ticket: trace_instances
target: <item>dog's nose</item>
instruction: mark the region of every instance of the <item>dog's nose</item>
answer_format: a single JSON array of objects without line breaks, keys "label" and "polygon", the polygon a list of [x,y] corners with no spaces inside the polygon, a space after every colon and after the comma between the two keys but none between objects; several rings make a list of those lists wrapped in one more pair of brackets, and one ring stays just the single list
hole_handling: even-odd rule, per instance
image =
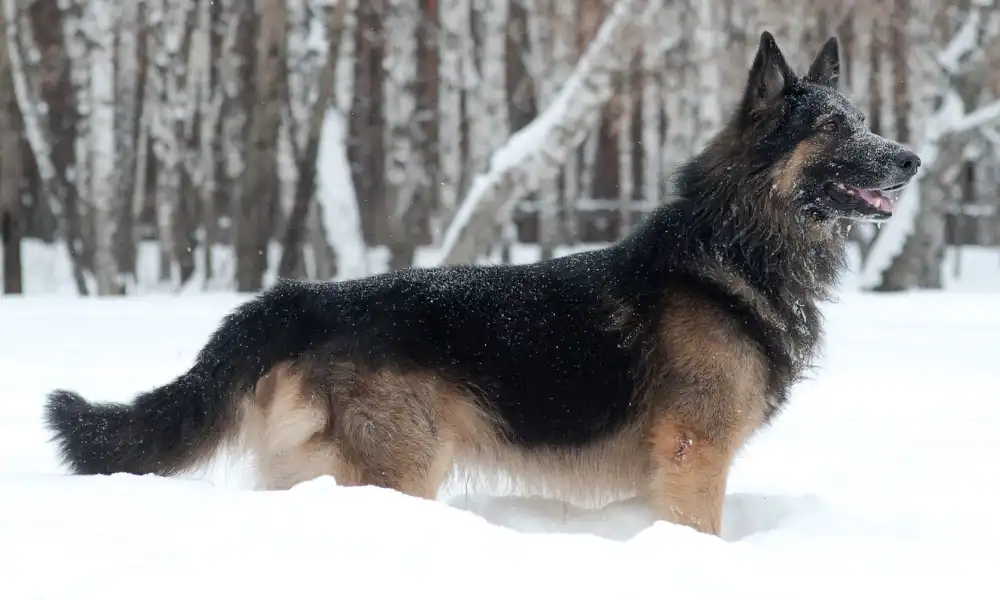
[{"label": "dog's nose", "polygon": [[907,172],[914,173],[921,166],[921,161],[918,155],[911,151],[907,150],[903,150],[896,155],[896,163],[899,167],[901,169]]}]

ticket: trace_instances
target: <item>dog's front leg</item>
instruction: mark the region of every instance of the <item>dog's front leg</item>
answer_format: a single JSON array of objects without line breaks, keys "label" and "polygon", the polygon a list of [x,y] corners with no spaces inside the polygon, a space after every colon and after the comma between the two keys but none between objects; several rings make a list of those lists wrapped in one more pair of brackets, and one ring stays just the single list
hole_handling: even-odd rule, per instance
[{"label": "dog's front leg", "polygon": [[690,527],[702,532],[717,535],[721,534],[723,505],[729,468],[736,450],[742,441],[729,436],[707,435],[675,416],[664,416],[657,420],[651,431],[651,458],[650,499],[658,518]]},{"label": "dog's front leg", "polygon": [[660,518],[715,535],[721,534],[723,505],[731,462],[748,437],[766,421],[770,380],[768,359],[744,333],[738,320],[706,298],[676,293],[668,302],[669,318],[665,318],[659,334],[662,377],[647,391],[651,412],[646,431],[647,446],[650,452],[648,489],[653,506]]}]

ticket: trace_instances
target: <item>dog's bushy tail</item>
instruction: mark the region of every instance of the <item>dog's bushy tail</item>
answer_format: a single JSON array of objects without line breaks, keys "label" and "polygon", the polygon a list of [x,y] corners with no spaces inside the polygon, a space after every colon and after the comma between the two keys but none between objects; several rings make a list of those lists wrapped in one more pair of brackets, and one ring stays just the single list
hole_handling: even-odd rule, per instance
[{"label": "dog's bushy tail", "polygon": [[75,392],[64,390],[51,392],[46,409],[47,424],[54,432],[61,456],[74,472],[80,474],[108,474],[118,472],[172,474],[198,463],[217,447],[231,427],[232,410],[225,399],[213,391],[203,375],[191,371],[165,385],[139,395],[132,404],[91,404]]},{"label": "dog's bushy tail", "polygon": [[280,280],[275,287],[243,305],[228,316],[199,353],[191,369],[171,382],[139,395],[131,404],[91,404],[74,392],[59,389],[49,395],[45,416],[63,459],[76,474],[108,474],[117,472],[171,475],[209,460],[219,447],[238,432],[240,401],[249,394],[260,377],[280,362],[295,358],[329,333],[318,287]]}]

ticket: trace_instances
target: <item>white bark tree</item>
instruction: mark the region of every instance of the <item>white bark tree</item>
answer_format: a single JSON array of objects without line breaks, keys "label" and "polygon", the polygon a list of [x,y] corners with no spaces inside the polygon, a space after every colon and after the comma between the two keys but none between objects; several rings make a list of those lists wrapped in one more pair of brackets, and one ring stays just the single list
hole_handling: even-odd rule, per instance
[{"label": "white bark tree", "polygon": [[439,28],[438,45],[440,58],[438,92],[438,151],[439,199],[438,216],[434,221],[435,238],[439,236],[442,223],[447,221],[457,208],[458,200],[463,191],[462,177],[464,161],[462,149],[462,99],[464,88],[464,75],[465,63],[472,58],[464,55],[464,51],[471,37],[470,24],[470,2],[466,0],[441,0],[439,6]]},{"label": "white bark tree", "polygon": [[[317,73],[323,67],[321,46],[325,43],[325,27],[314,35],[317,20],[311,12],[316,8],[310,0],[287,0],[286,5],[288,15],[286,67],[287,71],[286,105],[283,110],[278,140],[278,173],[280,181],[280,211],[278,225],[287,234],[291,226],[290,220],[295,209],[296,188],[300,177],[299,160],[307,142],[310,114],[317,90]],[[307,269],[301,241],[297,239],[294,250],[283,243],[278,275],[284,277],[307,277]],[[292,251],[299,254],[293,261],[288,254]],[[304,211],[303,216],[308,213],[308,205],[298,210]],[[290,264],[295,268],[289,272]]]},{"label": "white bark tree", "polygon": [[642,77],[641,100],[642,121],[641,144],[643,153],[642,178],[642,199],[647,204],[660,202],[665,191],[663,187],[663,139],[662,132],[665,128],[662,111],[663,99],[662,89],[663,83],[661,77],[664,64],[663,51],[660,41],[650,37],[645,42],[641,50],[641,67]]},{"label": "white bark tree", "polygon": [[[668,8],[673,18],[667,20],[665,34],[677,40],[679,50],[664,57],[663,83],[663,111],[668,121],[662,149],[664,173],[673,173],[690,155],[696,143],[697,103],[699,99],[695,93],[696,86],[690,82],[692,69],[689,64],[690,40],[690,12],[684,4],[676,3]],[[665,192],[672,194],[674,189],[668,179]]]},{"label": "white bark tree", "polygon": [[[31,148],[47,196],[54,196],[59,185],[57,181],[58,174],[52,160],[52,142],[50,138],[50,129],[47,119],[49,113],[48,108],[42,100],[37,83],[29,78],[22,48],[25,44],[23,38],[30,30],[30,25],[27,21],[26,13],[19,9],[17,0],[3,0],[5,35],[5,41],[7,45],[7,57],[15,94],[25,127],[25,136]],[[37,49],[30,45],[29,52],[37,55]]]},{"label": "white bark tree", "polygon": [[281,0],[257,0],[253,17],[255,21],[253,48],[252,92],[244,91],[243,102],[251,105],[248,110],[249,122],[245,152],[247,168],[242,172],[240,193],[234,196],[234,225],[236,260],[236,282],[238,291],[247,292],[260,290],[269,262],[269,242],[273,233],[276,196],[278,192],[278,166],[275,141],[279,134],[287,79],[285,53],[287,49],[287,5]]},{"label": "white bark tree", "polygon": [[[505,142],[510,133],[507,97],[507,53],[506,49],[511,0],[473,0],[472,20],[476,23],[475,29],[479,43],[474,45],[472,35],[463,36],[463,52],[469,58],[463,63],[467,66],[463,71],[467,115],[465,121],[469,133],[467,143],[469,151],[463,170],[466,175],[487,168],[490,155]],[[501,236],[504,242],[513,241],[514,235],[505,235],[501,227]],[[463,189],[467,189],[468,181],[467,177]]]},{"label": "white bark tree", "polygon": [[[339,116],[336,97],[338,73],[341,66],[341,52],[345,32],[349,31],[346,25],[349,3],[345,0],[338,0],[337,4],[332,8],[325,31],[318,36],[324,43],[325,48],[318,49],[320,70],[311,87],[315,88],[315,98],[307,104],[302,116],[305,120],[301,129],[305,136],[300,144],[298,139],[293,153],[297,178],[294,190],[293,205],[282,241],[282,253],[279,264],[279,275],[289,277],[296,272],[307,230],[306,218],[317,194],[321,160],[337,160],[337,157],[322,154],[323,145],[331,143],[330,137],[340,135],[339,143],[343,144],[342,132],[331,128],[328,121]],[[334,117],[327,116],[332,112]]]},{"label": "white bark tree", "polygon": [[[247,57],[243,52],[247,44],[238,42],[240,34],[246,35],[242,26],[247,21],[251,6],[244,0],[221,0],[221,20],[227,36],[232,36],[233,44],[229,50],[221,55],[218,70],[221,95],[221,140],[219,145],[222,155],[222,176],[228,185],[228,196],[231,203],[242,194],[242,177],[246,167],[246,157],[244,153],[244,130],[248,116],[243,96],[248,93],[249,84],[242,75]],[[233,222],[235,215],[230,215],[229,223]]]},{"label": "white bark tree", "polygon": [[624,235],[631,228],[632,212],[634,201],[634,166],[635,132],[633,127],[636,108],[636,98],[634,92],[634,74],[630,66],[621,76],[621,84],[617,100],[619,110],[616,116],[617,126],[618,174],[618,193],[620,228],[620,235]]},{"label": "white bark tree", "polygon": [[154,154],[157,158],[156,199],[157,226],[162,257],[160,279],[173,283],[184,283],[194,270],[193,258],[186,238],[185,201],[182,179],[189,164],[188,143],[193,126],[197,97],[192,98],[188,83],[191,38],[193,33],[189,21],[194,5],[193,0],[148,0],[149,25],[153,33],[149,46],[149,76],[146,82],[150,90],[149,123]]},{"label": "white bark tree", "polygon": [[[555,0],[555,20],[557,27],[554,33],[552,58],[558,81],[563,85],[570,77],[579,54],[577,38],[581,23],[580,13],[582,8],[577,0]],[[563,166],[561,175],[556,181],[561,181],[560,199],[562,218],[558,221],[560,226],[558,236],[560,243],[571,244],[577,242],[576,212],[580,191],[581,148],[568,156]],[[596,125],[589,133],[597,134],[600,126]]]},{"label": "white bark tree", "polygon": [[26,228],[26,212],[21,191],[25,179],[21,151],[21,132],[17,122],[18,113],[17,100],[12,86],[6,29],[0,26],[0,271],[2,275],[0,294],[22,294],[24,290],[23,279],[22,238]]},{"label": "white bark tree", "polygon": [[67,171],[58,168],[55,153],[55,140],[50,119],[54,114],[42,93],[41,74],[37,72],[41,54],[31,34],[32,28],[26,8],[28,3],[15,0],[3,0],[3,12],[10,73],[14,93],[22,119],[25,137],[32,152],[41,183],[41,192],[54,215],[62,220],[66,243],[77,291],[81,296],[89,293],[83,265],[83,249],[79,214],[74,191],[70,187]]},{"label": "white bark tree", "polygon": [[[193,135],[197,138],[197,150],[189,155],[197,158],[190,167],[193,174],[193,183],[197,190],[203,251],[204,287],[212,286],[214,275],[214,246],[218,241],[218,214],[216,202],[219,163],[216,154],[221,145],[216,138],[220,128],[225,91],[221,83],[222,65],[213,68],[213,57],[217,55],[221,62],[227,61],[234,51],[237,29],[237,20],[233,12],[224,5],[220,7],[218,24],[213,18],[211,2],[200,0],[197,10],[197,26],[192,40],[191,87],[197,91],[198,129]],[[217,25],[221,28],[216,49],[212,29]]]},{"label": "white bark tree", "polygon": [[122,173],[117,164],[116,141],[116,129],[115,59],[114,52],[115,23],[114,6],[103,2],[87,2],[83,22],[87,25],[90,44],[88,62],[90,66],[89,91],[91,107],[89,132],[90,141],[91,195],[90,200],[94,222],[94,270],[97,294],[102,296],[122,293],[119,267],[115,250],[116,230],[121,221],[118,212],[116,176]]},{"label": "white bark tree", "polygon": [[[464,75],[468,101],[472,106],[468,123],[470,134],[470,159],[468,165],[475,172],[487,167],[490,155],[506,141],[510,128],[507,110],[506,44],[510,0],[473,0],[480,38],[479,51],[467,57],[472,60],[474,54],[479,56],[478,66],[471,60],[467,60]],[[463,36],[463,44],[467,52],[472,49],[471,36]]]},{"label": "white bark tree", "polygon": [[[71,170],[65,174],[66,182],[74,188],[71,192],[78,202],[72,211],[67,204],[67,218],[74,215],[77,222],[74,233],[66,236],[73,240],[74,250],[81,263],[88,294],[95,292],[94,263],[94,244],[95,240],[93,191],[91,185],[93,176],[91,160],[90,118],[93,108],[90,86],[91,71],[89,51],[92,44],[90,29],[87,25],[86,0],[69,0],[64,4],[61,18],[63,42],[72,89],[72,99],[78,118],[75,122],[75,129],[72,133],[73,160]],[[65,144],[71,140],[62,140]]]},{"label": "white bark tree", "polygon": [[371,272],[357,197],[347,152],[347,130],[345,116],[349,113],[354,89],[354,65],[356,58],[355,37],[358,25],[356,13],[359,0],[336,0],[346,3],[342,39],[340,44],[335,97],[337,106],[328,109],[324,120],[318,162],[322,166],[317,172],[317,200],[315,207],[318,215],[312,227],[311,239],[322,238],[322,242],[333,248],[336,260],[335,275],[339,280],[363,277]]},{"label": "white bark tree", "polygon": [[[526,59],[534,84],[536,106],[539,112],[544,111],[553,101],[573,69],[574,50],[567,40],[577,31],[572,12],[565,10],[564,0],[522,0],[527,15],[528,47]],[[558,179],[573,160],[573,153],[568,156],[564,165],[549,177],[542,180],[536,194],[539,245],[542,259],[551,258],[560,239],[561,230],[559,216],[562,197]]]},{"label": "white bark tree", "polygon": [[409,0],[389,0],[385,17],[386,49],[383,61],[384,76],[383,84],[386,160],[386,189],[391,238],[389,244],[390,268],[395,269],[411,266],[415,252],[414,233],[410,222],[421,178],[426,176],[420,153],[414,143],[415,131],[417,64],[417,30],[421,15],[419,4]]},{"label": "white bark tree", "polygon": [[695,113],[697,118],[694,145],[690,152],[695,153],[717,132],[722,123],[722,112],[721,101],[723,96],[721,76],[723,53],[723,49],[720,44],[723,19],[721,12],[723,3],[719,0],[692,0],[694,25],[692,34],[691,55],[689,59],[693,68],[691,81],[697,100]]},{"label": "white bark tree", "polygon": [[133,197],[136,192],[138,141],[137,128],[141,107],[141,99],[139,95],[139,55],[138,34],[140,25],[139,6],[134,0],[119,0],[114,8],[116,54],[114,62],[114,159],[113,192],[111,218],[115,221],[111,238],[117,274],[116,293],[124,294],[135,286],[136,254],[136,241],[133,229],[134,223]]}]

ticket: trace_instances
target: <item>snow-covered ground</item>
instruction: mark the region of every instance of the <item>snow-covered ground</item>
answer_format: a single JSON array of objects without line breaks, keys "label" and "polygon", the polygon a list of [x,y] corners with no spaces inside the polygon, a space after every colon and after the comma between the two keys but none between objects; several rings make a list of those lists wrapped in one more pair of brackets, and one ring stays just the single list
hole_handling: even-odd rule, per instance
[{"label": "snow-covered ground", "polygon": [[537,498],[501,498],[457,483],[440,502],[428,502],[373,488],[340,488],[330,479],[319,479],[285,492],[252,492],[241,460],[221,461],[206,473],[183,478],[67,476],[57,462],[38,419],[45,392],[58,386],[76,389],[91,399],[124,400],[185,370],[219,318],[240,299],[224,293],[88,301],[57,296],[0,299],[0,599],[4,600],[366,598],[616,598],[803,598],[988,597],[995,591],[996,544],[1000,531],[1000,293],[929,293],[879,297],[849,293],[827,309],[829,340],[821,370],[796,390],[789,410],[746,448],[733,469],[722,540],[653,520],[641,505],[631,500],[593,511]]}]

